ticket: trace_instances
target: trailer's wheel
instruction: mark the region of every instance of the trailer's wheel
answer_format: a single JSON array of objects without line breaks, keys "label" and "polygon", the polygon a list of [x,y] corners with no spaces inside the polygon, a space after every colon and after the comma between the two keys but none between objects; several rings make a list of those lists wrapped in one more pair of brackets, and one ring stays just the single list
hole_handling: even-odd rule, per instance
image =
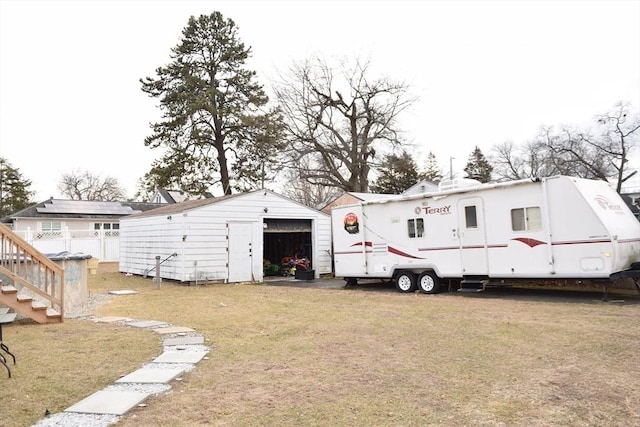
[{"label": "trailer's wheel", "polygon": [[439,292],[440,288],[440,281],[436,274],[432,272],[423,272],[419,277],[418,282],[418,286],[419,290],[423,293],[430,294],[434,294]]},{"label": "trailer's wheel", "polygon": [[400,292],[405,293],[414,292],[416,289],[416,276],[411,272],[406,271],[402,271],[395,276],[396,287]]}]

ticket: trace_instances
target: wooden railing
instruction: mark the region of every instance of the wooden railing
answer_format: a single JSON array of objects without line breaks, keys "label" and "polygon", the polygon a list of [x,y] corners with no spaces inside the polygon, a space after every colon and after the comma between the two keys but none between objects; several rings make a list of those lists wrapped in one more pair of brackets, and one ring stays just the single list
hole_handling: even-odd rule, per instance
[{"label": "wooden railing", "polygon": [[59,265],[52,261],[4,225],[0,223],[0,275],[4,276],[9,279],[11,285],[33,294],[34,300],[38,300],[59,313],[64,319],[64,271]]}]

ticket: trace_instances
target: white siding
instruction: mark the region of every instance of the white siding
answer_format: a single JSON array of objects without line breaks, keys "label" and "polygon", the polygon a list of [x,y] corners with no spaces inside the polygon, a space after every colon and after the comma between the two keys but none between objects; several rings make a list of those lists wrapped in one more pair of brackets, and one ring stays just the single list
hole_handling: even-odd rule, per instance
[{"label": "white siding", "polygon": [[62,229],[75,230],[83,230],[94,229],[94,222],[113,222],[117,223],[120,219],[116,219],[112,221],[104,220],[95,220],[60,218],[36,218],[32,219],[28,218],[20,218],[15,220],[13,225],[14,231],[25,231],[30,230],[35,233],[41,230],[43,222],[60,222]]},{"label": "white siding", "polygon": [[[143,275],[155,266],[157,255],[166,260],[161,267],[161,276],[167,279],[190,282],[198,280],[226,280],[228,276],[227,261],[227,222],[248,221],[253,223],[253,258],[247,261],[253,270],[255,279],[262,281],[263,225],[264,218],[295,219],[306,219],[312,221],[313,268],[317,274],[331,273],[331,233],[329,216],[268,191],[261,190],[218,201],[212,200],[211,204],[176,213],[149,216],[153,211],[139,217],[135,215],[120,219],[120,261],[119,268],[121,272]],[[170,257],[174,252],[178,256]]]}]

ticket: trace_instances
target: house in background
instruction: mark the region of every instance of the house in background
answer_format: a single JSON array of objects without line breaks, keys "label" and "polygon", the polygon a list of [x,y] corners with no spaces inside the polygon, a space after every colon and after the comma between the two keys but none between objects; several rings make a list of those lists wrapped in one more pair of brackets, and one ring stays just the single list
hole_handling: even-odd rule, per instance
[{"label": "house in background", "polygon": [[629,191],[620,195],[625,202],[636,218],[640,219],[640,191]]},{"label": "house in background", "polygon": [[[258,190],[216,198],[195,200],[165,205],[156,209],[120,218],[120,253],[119,272],[141,275],[158,275],[164,279],[192,283],[212,281],[237,282],[264,281],[265,265],[280,264],[284,258],[307,258],[310,262],[307,277],[331,273],[331,239],[330,216],[268,190]],[[159,273],[155,270],[156,262],[161,263]]]},{"label": "house in background", "polygon": [[48,199],[1,219],[0,221],[41,252],[47,254],[54,254],[62,252],[83,253],[104,261],[119,261],[119,222],[122,217],[152,209],[163,205],[152,203],[130,202],[112,202],[77,200]]},{"label": "house in background", "polygon": [[[353,192],[346,192],[341,195],[320,209],[324,213],[330,214],[333,207],[342,206],[352,204],[357,204],[366,201],[378,200],[401,196],[396,194],[369,193]],[[438,191],[438,184],[430,181],[421,181],[403,192],[401,195],[410,195]]]},{"label": "house in background", "polygon": [[439,191],[439,183],[426,180],[419,182],[403,192],[402,195],[411,195],[418,194],[435,192]]},{"label": "house in background", "polygon": [[365,201],[376,200],[398,196],[397,195],[374,193],[346,192],[345,192],[322,208],[320,210],[326,214],[330,214],[333,207],[341,206],[345,205],[356,204]]},{"label": "house in background", "polygon": [[215,197],[210,193],[207,193],[203,196],[194,196],[188,193],[178,190],[157,189],[154,195],[151,199],[152,203],[163,204],[171,204],[183,202],[189,200],[196,200],[204,198],[211,198]]}]

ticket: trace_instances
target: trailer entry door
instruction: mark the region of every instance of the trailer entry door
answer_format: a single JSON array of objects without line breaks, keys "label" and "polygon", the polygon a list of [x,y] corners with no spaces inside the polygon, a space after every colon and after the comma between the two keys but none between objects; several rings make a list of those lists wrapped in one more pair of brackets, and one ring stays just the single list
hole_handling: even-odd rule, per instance
[{"label": "trailer entry door", "polygon": [[477,197],[460,199],[458,203],[458,214],[460,249],[462,271],[463,275],[488,275],[488,259],[486,239],[486,224],[484,216],[483,200]]}]

